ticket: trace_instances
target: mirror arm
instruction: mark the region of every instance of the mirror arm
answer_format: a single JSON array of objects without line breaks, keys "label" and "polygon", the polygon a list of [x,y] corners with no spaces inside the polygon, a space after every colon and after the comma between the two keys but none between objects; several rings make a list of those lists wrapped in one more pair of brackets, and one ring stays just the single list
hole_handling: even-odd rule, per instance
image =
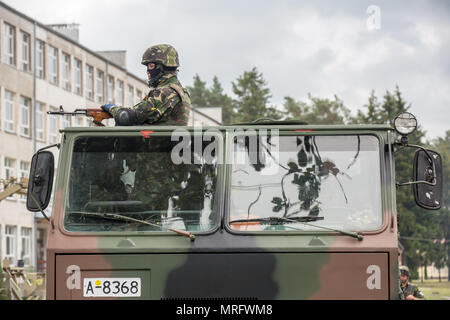
[{"label": "mirror arm", "polygon": [[432,183],[425,181],[415,181],[411,182],[401,183],[396,182],[396,185],[397,187],[404,186],[412,185],[417,184],[424,184],[432,186],[435,186],[436,184],[436,179],[434,179],[434,183]]},{"label": "mirror arm", "polygon": [[402,142],[395,142],[394,145],[397,146],[409,147],[411,148],[420,149],[424,151],[427,156],[429,161],[432,166],[432,175],[433,181],[432,183],[425,181],[418,181],[403,183],[396,183],[396,186],[403,186],[417,184],[426,184],[431,186],[435,186],[436,184],[436,178],[435,171],[436,173],[435,164],[431,156],[426,149],[421,146],[408,144],[406,141],[406,143]]},{"label": "mirror arm", "polygon": [[[395,142],[394,145],[397,146],[409,147],[417,149],[420,149],[424,151],[428,158],[430,162],[434,164],[433,160],[431,156],[426,149],[421,146],[409,144],[407,143],[405,144],[401,142]],[[399,151],[398,149],[397,151]],[[434,167],[433,168],[434,170]]]},{"label": "mirror arm", "polygon": [[56,143],[58,144],[53,144],[42,148],[37,151],[36,153],[38,153],[42,151],[53,147],[58,147],[56,148],[60,149],[60,143]]},{"label": "mirror arm", "polygon": [[49,217],[48,217],[42,209],[40,205],[39,204],[39,203],[32,193],[28,194],[30,195],[32,199],[35,203],[39,209],[41,213],[42,213],[46,220],[50,221]]},{"label": "mirror arm", "polygon": [[408,143],[404,144],[400,142],[395,142],[394,145],[399,146],[409,147],[417,149],[420,149],[424,151],[428,158],[431,164],[432,162],[433,164],[433,160],[431,156],[425,148],[421,146],[409,144]]}]

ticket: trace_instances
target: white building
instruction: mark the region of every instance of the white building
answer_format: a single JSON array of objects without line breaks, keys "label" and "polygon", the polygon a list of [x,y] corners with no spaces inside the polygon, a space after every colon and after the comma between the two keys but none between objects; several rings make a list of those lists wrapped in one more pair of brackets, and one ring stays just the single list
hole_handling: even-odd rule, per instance
[{"label": "white building", "polygon": [[218,107],[208,107],[204,108],[192,108],[189,117],[188,126],[211,126],[220,125],[222,121],[222,108]]},{"label": "white building", "polygon": [[[86,117],[67,117],[47,116],[46,111],[56,111],[61,104],[67,112],[79,108],[93,108],[109,102],[125,106],[132,106],[141,100],[148,91],[144,70],[141,78],[128,72],[125,65],[125,51],[109,51],[95,52],[78,43],[78,24],[46,26],[14,9],[0,2],[0,178],[5,179],[12,177],[28,177],[31,158],[35,151],[50,144],[58,143],[60,139],[59,130],[68,126],[87,126],[92,124]],[[45,260],[46,224],[26,209],[26,196],[16,194],[9,198],[0,202],[0,259],[8,258],[13,266],[17,265],[19,260],[23,260],[25,267],[36,267],[36,260]],[[221,123],[221,112],[215,108],[206,108],[190,113],[189,125],[216,125]],[[113,120],[109,120],[109,125],[114,125]]]}]

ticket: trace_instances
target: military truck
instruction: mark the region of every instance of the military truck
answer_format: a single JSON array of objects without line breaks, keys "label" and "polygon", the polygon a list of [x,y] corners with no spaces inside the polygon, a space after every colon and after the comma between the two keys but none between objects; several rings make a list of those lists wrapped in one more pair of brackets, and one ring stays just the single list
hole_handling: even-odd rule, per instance
[{"label": "military truck", "polygon": [[[440,208],[442,193],[442,164],[438,152],[408,144],[408,135],[418,126],[415,117],[407,112],[395,118],[394,125],[309,125],[300,121],[276,121],[266,120],[230,126],[204,127],[144,126],[64,128],[60,143],[40,150],[33,156],[29,180],[27,206],[30,211],[42,211],[48,206],[54,187],[47,248],[47,299],[319,299],[400,299],[396,197],[396,187],[411,185],[418,206],[431,210]],[[417,148],[411,182],[395,181],[394,154],[404,147]],[[54,182],[54,158],[49,147],[59,148],[57,174]]]}]

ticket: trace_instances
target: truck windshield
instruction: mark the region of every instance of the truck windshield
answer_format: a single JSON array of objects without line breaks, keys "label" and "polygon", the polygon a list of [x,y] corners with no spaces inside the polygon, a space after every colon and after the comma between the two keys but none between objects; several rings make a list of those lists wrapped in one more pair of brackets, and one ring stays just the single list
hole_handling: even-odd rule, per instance
[{"label": "truck windshield", "polygon": [[[231,182],[231,190],[229,202],[229,214],[230,228],[239,231],[266,231],[283,230],[293,232],[300,230],[311,231],[323,231],[324,227],[340,230],[357,231],[368,231],[380,229],[382,222],[382,207],[379,140],[375,136],[367,135],[327,136],[297,135],[270,137],[235,135],[233,143]],[[290,220],[272,218],[274,217],[287,218]]]},{"label": "truck windshield", "polygon": [[[183,162],[178,161],[172,157],[179,157],[178,139],[172,140],[170,135],[153,134],[141,136],[101,137],[94,136],[80,137],[75,140],[70,170],[69,185],[66,205],[65,228],[70,231],[150,231],[161,232],[171,228],[179,230],[196,231],[209,231],[217,224],[217,212],[216,189],[218,173],[216,148],[209,153],[207,160],[203,156],[203,150],[218,137],[214,135],[199,148],[190,143],[184,145]],[[121,215],[121,219],[111,218]]]}]

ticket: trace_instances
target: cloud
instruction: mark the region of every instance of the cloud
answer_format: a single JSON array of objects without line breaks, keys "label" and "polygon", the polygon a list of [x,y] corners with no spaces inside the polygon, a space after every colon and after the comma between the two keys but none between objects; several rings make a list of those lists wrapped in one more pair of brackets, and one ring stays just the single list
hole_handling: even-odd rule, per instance
[{"label": "cloud", "polygon": [[[180,53],[180,78],[185,85],[190,85],[195,74],[210,83],[214,75],[218,76],[225,90],[231,95],[231,83],[244,71],[256,67],[262,72],[272,92],[272,103],[279,105],[287,95],[304,100],[309,92],[316,96],[332,98],[335,93],[354,111],[366,104],[372,89],[381,100],[386,90],[393,90],[398,85],[406,101],[411,102],[411,111],[417,115],[419,122],[428,132],[428,137],[443,136],[449,127],[444,120],[448,115],[450,74],[449,44],[450,34],[450,4],[445,0],[429,2],[422,0],[403,2],[379,0],[375,1],[358,0],[340,1],[325,0],[320,2],[287,0],[273,1],[229,1],[173,0],[163,1],[149,0],[108,1],[104,0],[68,2],[53,0],[30,1],[26,0],[7,0],[7,4],[44,23],[81,22],[81,43],[94,50],[127,50],[127,66],[132,73],[145,78],[145,73],[140,61],[143,52],[149,45],[157,43],[172,43]],[[367,30],[367,20],[370,15],[366,11],[370,4],[380,8],[380,30]]]}]

